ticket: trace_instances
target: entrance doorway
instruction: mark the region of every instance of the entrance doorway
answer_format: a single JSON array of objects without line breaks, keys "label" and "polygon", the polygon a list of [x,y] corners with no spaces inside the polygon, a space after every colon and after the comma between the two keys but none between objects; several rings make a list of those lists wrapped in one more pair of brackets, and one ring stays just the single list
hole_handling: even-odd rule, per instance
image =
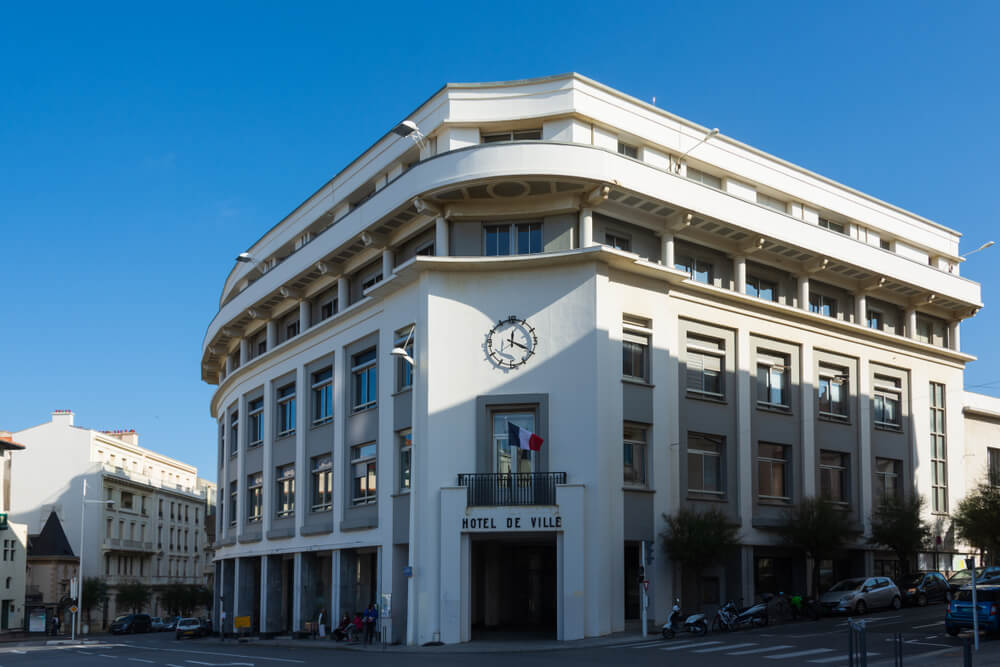
[{"label": "entrance doorway", "polygon": [[639,587],[640,575],[640,543],[631,541],[624,544],[624,572],[625,620],[638,620],[641,616]]},{"label": "entrance doorway", "polygon": [[507,633],[522,638],[527,634],[547,639],[556,638],[558,612],[557,601],[557,579],[556,542],[554,534],[512,535],[494,535],[480,539],[474,536],[471,543],[470,576],[470,595],[472,639],[498,639]]}]

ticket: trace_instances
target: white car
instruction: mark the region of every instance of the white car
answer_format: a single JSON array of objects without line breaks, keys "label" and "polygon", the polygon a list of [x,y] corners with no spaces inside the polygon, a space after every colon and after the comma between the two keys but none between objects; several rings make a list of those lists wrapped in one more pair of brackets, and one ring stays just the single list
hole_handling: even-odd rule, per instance
[{"label": "white car", "polygon": [[186,636],[195,637],[200,637],[203,633],[201,622],[195,618],[182,618],[177,623],[175,633],[176,639],[180,639]]}]

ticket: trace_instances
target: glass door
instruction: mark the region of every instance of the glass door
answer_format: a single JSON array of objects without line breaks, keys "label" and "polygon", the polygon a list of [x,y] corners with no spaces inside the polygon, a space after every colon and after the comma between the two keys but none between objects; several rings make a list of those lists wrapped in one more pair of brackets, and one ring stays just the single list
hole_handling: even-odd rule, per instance
[{"label": "glass door", "polygon": [[511,441],[509,434],[509,424],[514,424],[531,432],[535,431],[535,414],[528,412],[505,412],[493,414],[493,437],[495,456],[495,473],[499,474],[496,483],[497,500],[499,504],[526,504],[524,496],[532,492],[532,478],[527,473],[533,473],[537,468],[537,452],[521,449],[517,441]]}]

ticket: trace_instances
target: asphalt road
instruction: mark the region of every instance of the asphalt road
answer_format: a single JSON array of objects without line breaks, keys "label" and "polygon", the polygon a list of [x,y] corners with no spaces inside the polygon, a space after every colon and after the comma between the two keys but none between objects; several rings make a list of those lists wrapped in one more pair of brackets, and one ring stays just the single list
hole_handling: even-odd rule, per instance
[{"label": "asphalt road", "polygon": [[[168,633],[110,638],[82,646],[26,645],[0,648],[0,667],[27,665],[61,667],[140,667],[147,664],[162,667],[287,667],[319,665],[394,665],[439,667],[466,666],[473,662],[479,667],[507,666],[514,660],[522,667],[563,663],[569,665],[690,665],[700,667],[747,667],[791,665],[840,667],[847,664],[847,631],[845,618],[836,617],[814,622],[800,622],[730,633],[711,633],[701,638],[680,635],[674,639],[623,640],[598,646],[550,651],[532,651],[532,641],[510,643],[517,655],[506,652],[475,653],[475,644],[465,645],[459,649],[369,650],[361,651],[313,647],[304,641],[302,647],[277,646],[270,642],[237,643],[216,638],[177,641]],[[944,604],[925,608],[875,613],[867,615],[869,664],[892,663],[892,634],[903,633],[905,664],[960,665],[962,638],[953,638],[944,633]],[[983,658],[973,664],[1000,664],[1000,639],[983,638]]]}]

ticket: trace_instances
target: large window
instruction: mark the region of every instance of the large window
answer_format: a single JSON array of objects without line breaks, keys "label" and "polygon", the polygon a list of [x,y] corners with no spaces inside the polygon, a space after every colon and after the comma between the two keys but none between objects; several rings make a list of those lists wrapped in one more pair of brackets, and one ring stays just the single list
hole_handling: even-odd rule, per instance
[{"label": "large window", "polygon": [[899,378],[884,376],[875,374],[874,378],[873,393],[873,418],[875,426],[883,429],[900,430],[902,425],[901,416],[901,382]]},{"label": "large window", "polygon": [[321,512],[330,511],[332,507],[332,457],[328,454],[311,458],[312,495],[311,510],[315,512]]},{"label": "large window", "polygon": [[631,252],[631,243],[629,238],[617,233],[606,233],[604,245],[627,252]]},{"label": "large window", "polygon": [[638,147],[619,140],[617,144],[617,153],[633,158],[638,158]]},{"label": "large window", "polygon": [[277,436],[285,436],[295,432],[296,412],[296,389],[294,381],[293,383],[280,387],[277,392]]},{"label": "large window", "polygon": [[498,256],[530,254],[542,252],[542,223],[507,223],[484,225],[484,256]]},{"label": "large window", "polygon": [[624,475],[624,484],[638,486],[646,486],[647,482],[646,470],[647,452],[647,445],[646,428],[626,423],[623,429],[623,435],[624,449],[623,453]]},{"label": "large window", "polygon": [[707,259],[699,258],[688,255],[678,255],[675,259],[675,269],[689,273],[693,281],[708,284],[713,284],[714,280],[714,270],[713,263]]},{"label": "large window", "polygon": [[399,433],[399,491],[406,492],[410,490],[411,480],[412,448],[412,432],[408,429]]},{"label": "large window", "polygon": [[[397,392],[412,387],[413,381],[413,367],[408,360],[400,356],[396,356],[396,366]],[[399,348],[404,350],[410,359],[414,359],[414,342],[412,332],[412,328],[397,333],[397,335],[394,345]]]},{"label": "large window", "polygon": [[687,178],[691,180],[696,181],[713,188],[722,190],[722,178],[700,171],[689,166],[686,171]]},{"label": "large window", "polygon": [[248,476],[247,485],[247,517],[249,522],[256,522],[261,520],[263,507],[262,496],[263,475],[259,472]]},{"label": "large window", "polygon": [[821,495],[832,502],[846,504],[848,500],[848,455],[840,452],[821,450],[819,465]]},{"label": "large window", "polygon": [[745,294],[773,302],[777,301],[777,297],[778,293],[776,283],[761,278],[753,275],[749,275],[746,280]]},{"label": "large window", "polygon": [[377,370],[376,349],[372,348],[353,356],[352,361],[353,394],[352,409],[355,412],[374,407],[377,401]]},{"label": "large window", "polygon": [[229,522],[231,526],[236,524],[237,518],[237,509],[238,485],[236,481],[232,481],[230,484],[230,495],[228,512],[229,514]]},{"label": "large window", "polygon": [[945,410],[945,389],[943,384],[930,382],[930,423],[932,487],[932,512],[946,513],[948,509],[947,487],[947,460]]},{"label": "large window", "polygon": [[623,377],[644,381],[648,381],[649,334],[624,330],[623,335]]},{"label": "large window", "polygon": [[332,375],[332,367],[327,367],[312,374],[313,424],[318,425],[330,422],[333,418]]},{"label": "large window", "polygon": [[846,369],[843,369],[821,366],[818,383],[818,405],[820,416],[831,419],[844,420],[848,419],[848,407],[847,396],[849,389],[849,379]]},{"label": "large window", "polygon": [[276,515],[279,517],[286,517],[294,514],[295,508],[295,468],[294,463],[277,467],[276,472]]},{"label": "large window", "polygon": [[238,434],[239,430],[239,414],[238,410],[235,410],[230,413],[230,430],[229,434],[230,440],[230,454],[235,456],[238,452],[239,446]]},{"label": "large window", "polygon": [[540,140],[542,137],[542,129],[529,129],[527,130],[513,130],[485,133],[481,134],[481,143],[493,143],[515,141]]},{"label": "large window", "polygon": [[788,446],[760,442],[758,446],[758,494],[761,499],[782,500],[790,500],[790,491],[788,481]]},{"label": "large window", "polygon": [[688,393],[713,398],[722,398],[724,394],[723,374],[725,354],[723,341],[688,334],[687,338],[686,387]]},{"label": "large window", "polygon": [[720,495],[724,494],[724,452],[725,440],[723,436],[689,432],[688,439],[687,463],[688,469],[688,491],[693,492]]},{"label": "large window", "polygon": [[900,460],[881,458],[875,458],[875,485],[876,499],[879,504],[899,500],[901,496],[900,475],[902,464]]},{"label": "large window", "polygon": [[248,411],[248,446],[253,447],[261,444],[263,439],[263,398],[259,398],[248,401],[247,405]]},{"label": "large window", "polygon": [[834,298],[814,292],[810,292],[809,297],[809,311],[829,317],[836,317],[837,311],[837,302]]},{"label": "large window", "polygon": [[819,226],[841,234],[846,234],[847,232],[845,225],[841,223],[836,222],[820,217],[818,222]]},{"label": "large window", "polygon": [[789,365],[788,356],[763,350],[757,350],[757,400],[759,405],[773,408],[786,409],[790,406]]},{"label": "large window", "polygon": [[376,502],[376,443],[369,443],[351,447],[352,491],[352,499],[354,506]]},{"label": "large window", "polygon": [[879,331],[883,330],[884,322],[884,316],[882,312],[872,309],[867,309],[867,327],[871,329],[879,330]]},{"label": "large window", "polygon": [[990,485],[996,487],[1000,487],[1000,449],[991,447],[987,447],[987,480]]}]

